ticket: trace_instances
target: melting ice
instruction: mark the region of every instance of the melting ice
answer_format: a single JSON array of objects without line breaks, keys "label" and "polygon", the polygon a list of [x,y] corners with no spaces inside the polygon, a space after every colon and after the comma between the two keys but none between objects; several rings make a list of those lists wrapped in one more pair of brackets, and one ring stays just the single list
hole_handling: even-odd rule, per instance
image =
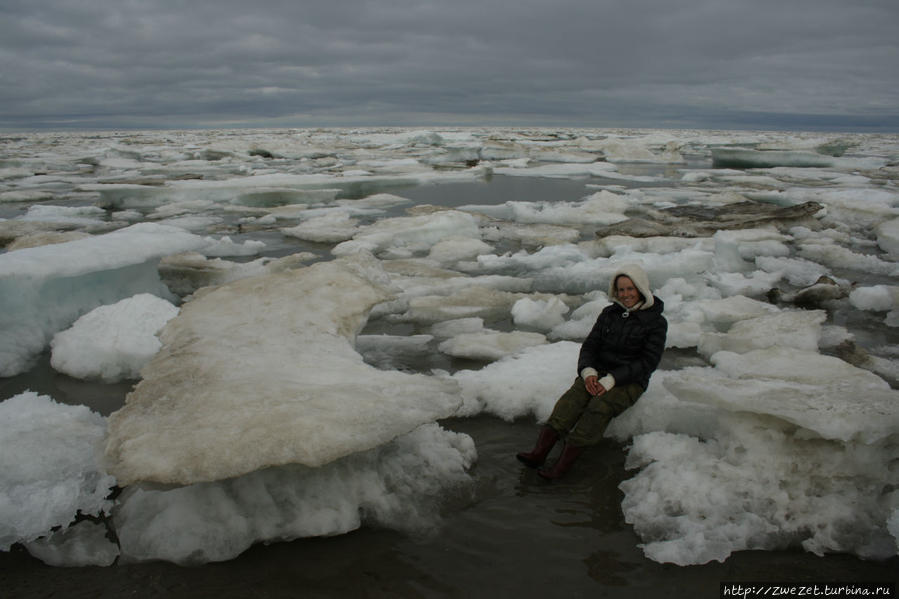
[{"label": "melting ice", "polygon": [[350,454],[378,447],[427,423],[453,415],[459,403],[455,386],[439,378],[374,368],[364,362],[351,344],[372,305],[391,299],[387,277],[377,260],[360,253],[354,257],[321,262],[310,267],[248,278],[198,292],[161,334],[163,348],[142,371],[142,380],[130,395],[126,406],[110,417],[106,455],[109,468],[120,484],[151,482],[185,485],[231,478],[273,466],[297,464],[318,468]]},{"label": "melting ice", "polygon": [[[0,400],[0,551],[18,542],[50,565],[79,565],[162,559],[186,564],[230,559],[257,542],[344,533],[369,523],[404,530],[434,527],[444,495],[467,487],[477,452],[471,437],[441,428],[440,419],[480,414],[545,421],[559,392],[570,384],[580,342],[605,304],[609,278],[621,261],[641,261],[667,307],[669,356],[638,404],[613,422],[608,433],[629,448],[622,509],[650,559],[686,565],[726,559],[733,551],[799,546],[816,553],[849,552],[872,560],[896,555],[899,536],[899,391],[899,284],[899,140],[894,136],[579,130],[401,129],[138,133],[91,136],[29,133],[6,141],[0,167],[0,376],[16,377],[49,353],[51,367],[77,379],[135,382],[124,406],[107,417],[29,390]],[[416,205],[403,190],[459,183],[488,185],[496,177],[570,179],[585,184],[581,198],[521,197],[486,203],[459,198],[449,206]]]}]

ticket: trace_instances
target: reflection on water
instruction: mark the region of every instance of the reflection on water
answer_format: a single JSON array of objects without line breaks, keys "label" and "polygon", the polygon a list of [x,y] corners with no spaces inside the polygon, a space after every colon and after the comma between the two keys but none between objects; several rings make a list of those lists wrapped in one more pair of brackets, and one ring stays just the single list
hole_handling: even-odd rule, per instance
[{"label": "reflection on water", "polygon": [[108,384],[97,381],[80,380],[55,371],[50,364],[50,350],[40,355],[31,369],[17,376],[0,378],[0,397],[8,398],[30,390],[42,395],[48,395],[58,402],[71,405],[86,405],[92,410],[105,416],[120,408],[124,403],[126,394],[131,390],[134,382],[123,382]]}]

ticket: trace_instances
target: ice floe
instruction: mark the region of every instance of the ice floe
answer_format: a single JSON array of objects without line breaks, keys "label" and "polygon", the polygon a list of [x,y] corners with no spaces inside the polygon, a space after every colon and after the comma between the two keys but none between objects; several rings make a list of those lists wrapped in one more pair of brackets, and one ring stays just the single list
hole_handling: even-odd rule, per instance
[{"label": "ice floe", "polygon": [[[639,403],[612,423],[607,434],[623,443],[634,475],[625,482],[622,509],[650,559],[682,565],[722,560],[737,550],[800,547],[816,553],[847,552],[875,560],[897,554],[899,495],[895,490],[899,308],[897,304],[897,143],[893,136],[742,132],[573,130],[470,128],[382,129],[28,135],[8,141],[0,182],[0,376],[15,377],[38,362],[74,376],[109,380],[142,378],[122,408],[108,417],[27,391],[1,401],[0,546],[18,542],[50,565],[93,565],[161,559],[186,564],[232,558],[254,543],[343,533],[368,524],[409,531],[434,526],[444,497],[470,484],[476,449],[470,436],[443,429],[439,419],[483,414],[542,422],[574,377],[578,347],[607,301],[604,291],[621,261],[640,261],[667,307],[669,353]],[[424,204],[430,186],[492,187],[516,192]],[[560,197],[530,189],[538,178],[582,193]]]},{"label": "ice floe", "polygon": [[56,370],[77,378],[97,378],[109,383],[125,379],[138,379],[141,368],[159,351],[161,344],[155,335],[166,323],[177,315],[179,309],[171,303],[153,295],[144,293],[120,301],[114,304],[101,306],[82,316],[70,328],[56,334],[51,341],[52,354],[51,365]]},{"label": "ice floe", "polygon": [[248,278],[200,292],[160,334],[164,347],[143,371],[143,377],[122,409],[110,416],[107,456],[110,470],[122,484],[141,481],[186,484],[230,478],[268,467],[297,463],[317,468],[347,455],[376,447],[425,423],[451,415],[458,406],[454,384],[424,375],[378,370],[366,364],[352,346],[373,305],[389,298],[386,275],[375,259],[356,256],[292,271]]}]

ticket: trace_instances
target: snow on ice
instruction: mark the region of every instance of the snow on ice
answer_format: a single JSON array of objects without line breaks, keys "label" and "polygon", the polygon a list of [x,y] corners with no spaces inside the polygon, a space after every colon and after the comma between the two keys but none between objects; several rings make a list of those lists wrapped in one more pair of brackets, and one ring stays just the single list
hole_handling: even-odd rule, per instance
[{"label": "snow on ice", "polygon": [[[640,261],[667,307],[669,355],[638,404],[611,423],[608,435],[626,444],[633,477],[623,483],[623,512],[652,560],[687,565],[725,559],[736,550],[802,547],[814,553],[847,552],[875,560],[898,554],[899,500],[894,469],[899,423],[898,199],[895,137],[681,131],[320,129],[295,131],[146,133],[132,143],[117,135],[29,134],[7,141],[0,188],[0,376],[15,377],[49,351],[51,367],[73,376],[111,381],[141,377],[123,407],[108,417],[28,391],[0,401],[0,550],[18,542],[50,565],[82,565],[160,559],[189,564],[233,558],[253,543],[343,533],[370,523],[402,530],[426,529],[439,520],[439,496],[469,484],[477,451],[470,436],[442,429],[440,418],[481,415],[546,421],[557,397],[574,380],[577,349],[608,300],[604,292],[618,263]],[[580,199],[522,193],[487,202],[458,197],[448,206],[415,205],[403,191],[450,184],[481,185],[538,178],[584,182]],[[452,360],[476,360],[480,368],[451,368]],[[100,524],[77,516],[103,515]]]},{"label": "snow on ice", "polygon": [[48,533],[53,527],[66,526],[74,521],[77,513],[97,515],[113,505],[106,499],[116,480],[103,469],[103,442],[105,434],[105,418],[84,406],[71,406],[60,404],[48,397],[26,392],[0,402],[0,466],[0,550],[8,550],[13,543],[20,541],[32,541]]},{"label": "snow on ice", "polygon": [[156,334],[166,323],[177,315],[178,309],[168,301],[144,292],[113,304],[99,307],[76,320],[72,327],[55,335],[51,343],[52,352],[51,365],[56,370],[77,378],[99,378],[106,382],[114,382],[125,379],[138,379],[141,368],[157,353],[161,346]]}]

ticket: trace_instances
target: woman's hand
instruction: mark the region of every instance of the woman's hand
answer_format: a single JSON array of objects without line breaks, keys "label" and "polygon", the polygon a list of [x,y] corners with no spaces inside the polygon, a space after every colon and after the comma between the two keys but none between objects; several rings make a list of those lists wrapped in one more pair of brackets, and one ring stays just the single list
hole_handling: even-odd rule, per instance
[{"label": "woman's hand", "polygon": [[600,384],[597,376],[592,375],[585,378],[585,386],[588,392],[593,396],[597,396],[601,395],[606,392],[606,389]]}]

